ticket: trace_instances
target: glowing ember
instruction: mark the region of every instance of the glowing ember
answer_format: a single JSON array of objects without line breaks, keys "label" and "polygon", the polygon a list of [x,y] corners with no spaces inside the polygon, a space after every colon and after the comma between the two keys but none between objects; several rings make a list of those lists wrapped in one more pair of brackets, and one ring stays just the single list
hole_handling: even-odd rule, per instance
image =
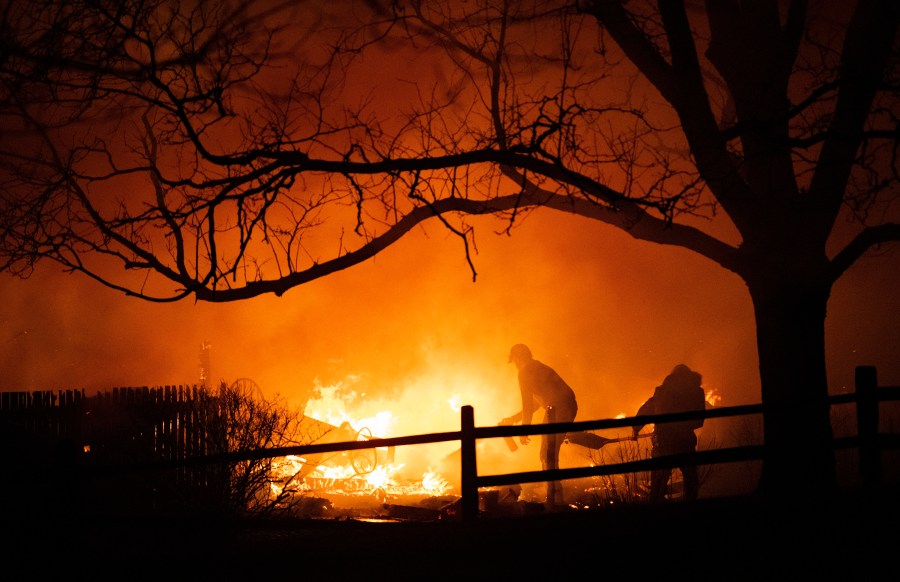
[{"label": "glowing ember", "polygon": [[428,471],[423,475],[422,482],[422,487],[433,495],[440,495],[445,493],[451,489],[450,484],[438,473],[432,471]]},{"label": "glowing ember", "polygon": [[[314,492],[318,495],[334,495],[373,496],[382,501],[393,496],[444,496],[453,486],[437,472],[430,468],[418,479],[401,474],[404,464],[389,462],[391,456],[385,447],[343,453],[315,454],[307,457],[289,456],[274,460],[272,472],[273,480],[272,495],[276,496],[287,490],[302,494]],[[343,389],[342,384],[332,386],[316,386],[316,397],[308,400],[303,415],[333,429],[313,442],[333,442],[362,441],[377,437],[390,437],[397,420],[390,410],[380,411],[368,416],[354,415],[347,407],[361,396],[356,391]]]}]

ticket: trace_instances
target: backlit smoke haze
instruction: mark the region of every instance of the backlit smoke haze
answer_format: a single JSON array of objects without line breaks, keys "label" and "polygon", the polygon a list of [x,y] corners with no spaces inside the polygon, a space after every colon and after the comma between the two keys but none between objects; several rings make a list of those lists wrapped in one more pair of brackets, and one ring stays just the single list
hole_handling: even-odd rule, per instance
[{"label": "backlit smoke haze", "polygon": [[[631,415],[675,364],[686,363],[703,374],[705,387],[718,393],[721,405],[760,403],[760,386],[752,306],[745,285],[737,276],[686,250],[633,241],[626,233],[589,220],[542,209],[528,215],[512,235],[498,234],[504,225],[485,219],[468,218],[478,228],[474,283],[460,242],[433,220],[367,263],[288,291],[281,297],[264,297],[228,304],[179,303],[155,304],[127,297],[77,275],[61,274],[48,262],[28,281],[0,276],[0,343],[0,390],[83,389],[90,393],[115,387],[189,385],[199,382],[201,345],[211,343],[211,382],[253,379],[268,396],[280,395],[301,407],[318,386],[350,385],[370,403],[419,406],[419,414],[397,417],[397,435],[455,428],[452,414],[446,422],[421,413],[458,396],[473,407],[477,424],[494,424],[519,409],[515,368],[507,363],[508,348],[517,342],[529,345],[537,358],[554,367],[577,392],[580,420]],[[826,348],[830,392],[852,391],[855,365],[876,365],[882,384],[900,384],[900,295],[900,251],[894,244],[877,257],[860,259],[834,286],[826,322]],[[398,87],[413,88],[411,81],[433,75],[444,84],[451,75],[430,59],[411,59],[407,52],[381,53],[378,68],[362,61],[348,76],[348,94],[390,99],[394,109],[402,111]],[[726,225],[702,225],[731,244]],[[406,98],[419,99],[414,90]]]},{"label": "backlit smoke haze", "polygon": [[[2,342],[0,389],[15,390],[84,388],[88,393],[123,386],[158,386],[199,382],[201,344],[210,341],[212,382],[251,378],[269,395],[279,394],[300,406],[317,387],[350,382],[369,399],[419,402],[423,407],[459,395],[475,407],[477,424],[493,424],[519,409],[515,370],[505,359],[513,343],[527,343],[537,358],[555,367],[574,388],[580,402],[579,420],[631,414],[672,366],[683,361],[703,373],[705,388],[717,391],[724,406],[760,402],[759,382],[751,303],[738,277],[686,251],[636,242],[612,228],[544,210],[531,215],[512,236],[496,235],[488,223],[478,234],[477,281],[472,281],[460,242],[432,223],[365,264],[287,292],[282,298],[266,297],[230,304],[153,304],[122,296],[81,277],[57,273],[49,262],[30,280],[2,278]],[[896,251],[857,263],[834,288],[826,324],[829,383],[832,393],[852,390],[855,365],[877,365],[882,384],[899,384],[900,300],[896,293],[900,256]],[[419,432],[421,422],[398,418],[398,435]],[[450,417],[450,426],[427,426],[423,430],[453,430],[458,418]]]}]

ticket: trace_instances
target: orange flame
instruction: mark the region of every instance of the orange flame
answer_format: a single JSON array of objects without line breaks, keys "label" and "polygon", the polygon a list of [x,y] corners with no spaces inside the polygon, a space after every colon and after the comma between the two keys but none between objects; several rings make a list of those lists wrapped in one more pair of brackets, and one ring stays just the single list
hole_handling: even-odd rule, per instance
[{"label": "orange flame", "polygon": [[[334,454],[327,457],[327,463],[317,456],[315,461],[300,456],[286,456],[273,465],[273,476],[272,495],[279,495],[290,483],[301,493],[314,491],[319,494],[330,495],[373,495],[383,499],[392,496],[407,495],[436,496],[448,493],[453,487],[442,475],[429,467],[418,479],[402,474],[403,464],[382,461],[387,457],[385,448],[378,448],[367,453],[370,464],[363,469],[353,463],[347,455]],[[391,410],[383,410],[367,415],[356,413],[348,408],[361,396],[356,391],[347,389],[341,383],[331,386],[317,385],[315,398],[308,399],[303,413],[308,417],[336,427],[348,428],[357,435],[357,440],[366,440],[368,436],[390,437],[397,423],[397,416]],[[302,483],[292,483],[294,476],[302,474]],[[459,408],[459,397],[448,401],[452,408],[456,401]],[[318,462],[313,469],[308,466],[313,462]]]}]

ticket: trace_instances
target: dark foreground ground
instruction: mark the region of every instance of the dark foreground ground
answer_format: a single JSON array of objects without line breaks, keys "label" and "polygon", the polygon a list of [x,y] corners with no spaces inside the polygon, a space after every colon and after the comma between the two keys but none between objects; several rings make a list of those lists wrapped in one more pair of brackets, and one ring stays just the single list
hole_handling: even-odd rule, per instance
[{"label": "dark foreground ground", "polygon": [[347,519],[247,522],[204,520],[91,519],[87,518],[6,520],[2,559],[4,576],[13,572],[19,580],[79,579],[102,580],[492,580],[571,580],[603,578],[610,575],[629,576],[628,580],[645,580],[658,575],[689,580],[900,580],[900,505],[896,488],[877,492],[843,492],[825,502],[811,505],[798,500],[777,508],[756,498],[705,499],[694,503],[673,502],[668,505],[483,518],[476,523],[448,522],[377,522]]}]

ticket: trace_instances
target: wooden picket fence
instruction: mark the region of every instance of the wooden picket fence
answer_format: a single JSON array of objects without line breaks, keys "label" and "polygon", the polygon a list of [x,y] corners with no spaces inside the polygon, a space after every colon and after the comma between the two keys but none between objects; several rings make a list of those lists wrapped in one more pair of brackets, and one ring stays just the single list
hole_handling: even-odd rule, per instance
[{"label": "wooden picket fence", "polygon": [[[118,388],[87,397],[82,390],[68,390],[0,393],[0,430],[2,434],[2,462],[11,478],[3,485],[5,498],[16,499],[15,503],[58,509],[64,502],[95,510],[154,512],[200,502],[214,491],[222,491],[225,474],[221,467],[184,464],[185,459],[202,457],[210,451],[209,395],[199,386],[181,386]],[[152,465],[159,468],[153,472],[120,470],[125,467]]]}]

